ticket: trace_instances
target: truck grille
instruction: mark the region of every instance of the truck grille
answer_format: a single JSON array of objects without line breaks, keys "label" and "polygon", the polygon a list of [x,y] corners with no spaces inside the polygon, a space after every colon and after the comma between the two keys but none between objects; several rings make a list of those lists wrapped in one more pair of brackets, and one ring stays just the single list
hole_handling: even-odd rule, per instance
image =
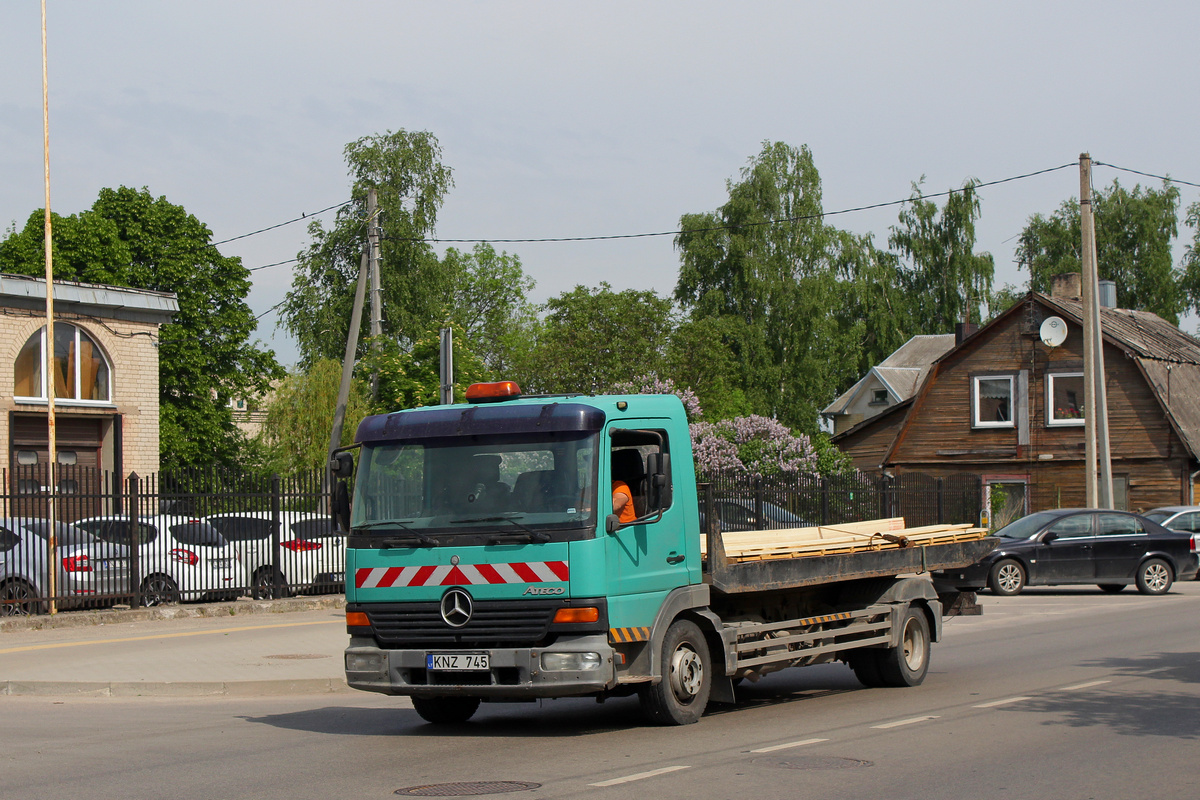
[{"label": "truck grille", "polygon": [[449,626],[441,616],[440,604],[436,602],[373,604],[363,608],[367,613],[375,636],[380,646],[387,649],[431,647],[454,645],[461,646],[495,647],[536,645],[547,637],[549,627],[556,611],[563,606],[562,601],[517,600],[513,601],[475,601],[472,616],[466,625],[456,628]]}]

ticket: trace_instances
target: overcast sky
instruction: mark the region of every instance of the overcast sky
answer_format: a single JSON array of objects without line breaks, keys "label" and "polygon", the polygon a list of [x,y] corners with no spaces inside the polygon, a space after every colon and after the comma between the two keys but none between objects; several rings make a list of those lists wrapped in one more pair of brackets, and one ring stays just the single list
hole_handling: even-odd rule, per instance
[{"label": "overcast sky", "polygon": [[[187,209],[225,240],[324,209],[350,197],[343,147],[359,137],[402,129],[432,132],[456,181],[441,211],[437,233],[444,238],[528,238],[615,235],[675,230],[682,213],[715,210],[726,198],[726,185],[767,140],[810,146],[822,179],[826,212],[903,199],[922,175],[930,192],[1021,175],[1076,161],[1082,150],[1109,164],[1200,184],[1200,104],[1189,94],[1199,72],[1200,3],[799,2],[399,2],[207,0],[201,3],[48,0],[52,209],[67,216],[90,207],[102,187],[142,187]],[[4,0],[0,10],[0,226],[21,225],[44,200],[40,12],[37,0]],[[520,256],[539,302],[581,284],[672,292],[679,265],[670,236],[599,242],[497,245]],[[1075,168],[983,189],[977,248],[995,254],[998,285],[1028,281],[1012,264],[1014,242],[1032,213],[1050,213],[1079,190]],[[296,223],[220,247],[252,268],[293,258],[308,242],[304,223]],[[280,302],[291,283],[291,264],[255,271],[250,306],[260,315]],[[886,241],[898,208],[834,216],[833,224]],[[288,364],[296,354],[270,313],[260,322],[260,336]],[[1094,186],[1160,182],[1107,167],[1095,170]],[[1200,190],[1184,185],[1183,204],[1200,201]],[[1179,256],[1194,232],[1181,228]]]}]

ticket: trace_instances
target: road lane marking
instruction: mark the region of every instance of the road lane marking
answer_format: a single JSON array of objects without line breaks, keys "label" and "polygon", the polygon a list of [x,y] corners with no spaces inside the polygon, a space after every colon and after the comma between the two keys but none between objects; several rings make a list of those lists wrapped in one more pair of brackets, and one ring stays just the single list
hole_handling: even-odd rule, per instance
[{"label": "road lane marking", "polygon": [[645,779],[668,773],[691,768],[689,765],[676,765],[609,780],[596,783],[588,784],[591,787],[595,787],[602,788],[631,782]]},{"label": "road lane marking", "polygon": [[1024,696],[1017,696],[972,706],[972,707],[981,709],[986,708],[990,708],[1023,701],[1031,699],[1030,697]]},{"label": "road lane marking", "polygon": [[110,639],[54,643],[22,646],[0,649],[0,654],[64,648],[91,645],[98,645],[129,642],[219,634],[235,632],[330,624],[345,625],[344,619],[327,620],[238,627],[209,630],[160,634]]},{"label": "road lane marking", "polygon": [[931,720],[938,719],[939,716],[924,716],[895,721],[872,726],[872,729],[888,729]]},{"label": "road lane marking", "polygon": [[1097,680],[1093,681],[1060,688],[1058,691],[1071,691],[1085,689],[1104,684],[1110,683],[1110,680]]},{"label": "road lane marking", "polygon": [[785,749],[803,746],[818,743],[826,742],[830,739],[820,738],[813,738],[752,750],[751,753],[767,753]]}]

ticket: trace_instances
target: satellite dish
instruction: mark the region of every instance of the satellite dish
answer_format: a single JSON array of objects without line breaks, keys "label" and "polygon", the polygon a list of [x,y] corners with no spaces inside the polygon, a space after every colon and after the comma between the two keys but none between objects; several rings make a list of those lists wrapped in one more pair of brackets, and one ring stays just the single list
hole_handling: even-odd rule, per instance
[{"label": "satellite dish", "polygon": [[1040,327],[1040,338],[1048,347],[1056,347],[1062,344],[1065,340],[1067,333],[1067,327],[1064,320],[1057,316],[1053,316],[1044,320]]}]

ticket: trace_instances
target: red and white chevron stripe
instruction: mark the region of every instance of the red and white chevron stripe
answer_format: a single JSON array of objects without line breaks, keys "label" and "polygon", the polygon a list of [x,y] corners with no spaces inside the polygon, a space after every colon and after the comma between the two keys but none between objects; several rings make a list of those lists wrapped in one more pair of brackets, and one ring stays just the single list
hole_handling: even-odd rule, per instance
[{"label": "red and white chevron stripe", "polygon": [[517,584],[567,581],[569,577],[568,562],[564,561],[548,562],[524,562],[495,564],[423,566],[360,568],[355,573],[355,588],[378,588],[500,584]]}]

